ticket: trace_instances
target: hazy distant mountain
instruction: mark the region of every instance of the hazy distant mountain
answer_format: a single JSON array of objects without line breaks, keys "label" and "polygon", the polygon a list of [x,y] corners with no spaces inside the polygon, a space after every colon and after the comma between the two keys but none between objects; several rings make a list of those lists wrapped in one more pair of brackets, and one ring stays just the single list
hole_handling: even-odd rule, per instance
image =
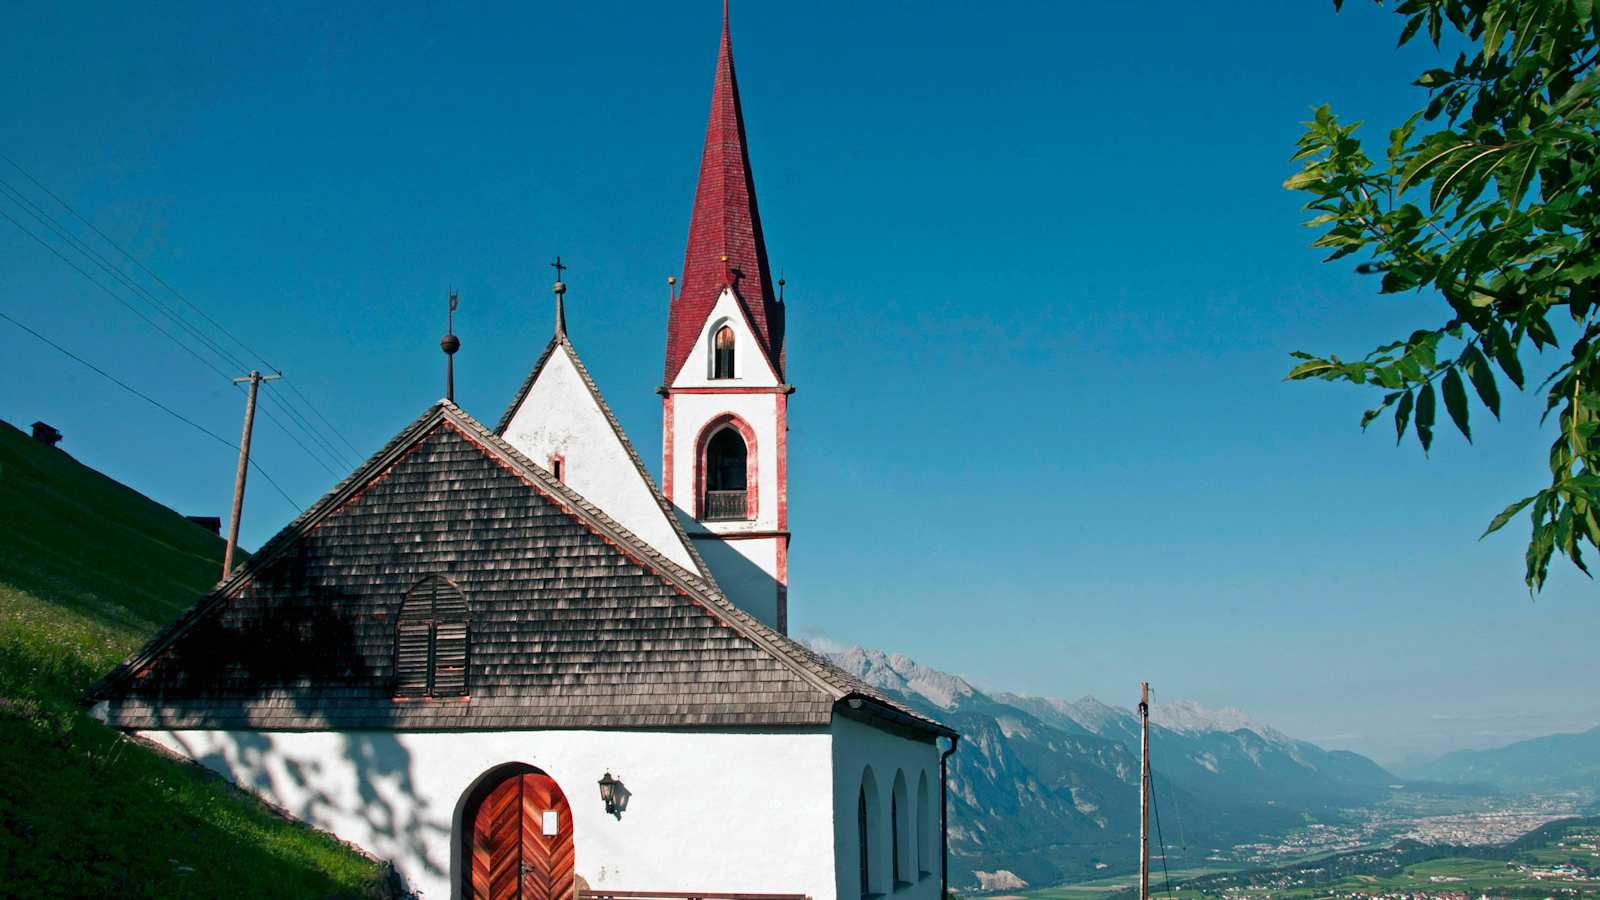
[{"label": "hazy distant mountain", "polygon": [[1435,780],[1464,783],[1479,782],[1516,790],[1600,788],[1600,725],[1586,732],[1556,734],[1518,742],[1498,749],[1454,751],[1428,764],[1411,767],[1413,771]]},{"label": "hazy distant mountain", "polygon": [[[950,762],[952,886],[976,887],[981,871],[994,884],[994,872],[1007,871],[1032,885],[1048,885],[1068,878],[1130,870],[1136,862],[1139,722],[1134,712],[1086,697],[1075,701],[979,691],[961,678],[877,650],[819,646],[838,666],[963,732],[961,747]],[[1282,833],[1308,817],[1333,818],[1338,810],[1382,800],[1393,777],[1371,761],[1352,753],[1329,752],[1257,724],[1237,709],[1210,710],[1187,700],[1152,706],[1152,756],[1158,802],[1171,845],[1185,839],[1197,852]]]},{"label": "hazy distant mountain", "polygon": [[[1211,710],[1189,700],[1151,702],[1152,768],[1179,786],[1199,796],[1225,805],[1240,800],[1273,805],[1289,805],[1321,813],[1379,801],[1388,795],[1394,776],[1367,758],[1348,751],[1328,751],[1256,723],[1237,709]],[[1134,710],[1106,705],[1090,697],[1071,702],[1049,698],[999,694],[997,699],[1033,713],[1052,724],[1063,725],[1070,722],[1094,734],[1120,741],[1133,753],[1138,753],[1141,726]]]}]

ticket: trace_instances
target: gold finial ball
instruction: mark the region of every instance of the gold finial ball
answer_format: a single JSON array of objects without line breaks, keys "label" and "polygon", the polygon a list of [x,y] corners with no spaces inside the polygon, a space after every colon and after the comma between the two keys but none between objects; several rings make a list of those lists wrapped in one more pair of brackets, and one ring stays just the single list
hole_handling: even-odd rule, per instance
[{"label": "gold finial ball", "polygon": [[566,292],[566,286],[564,282],[557,280],[553,286],[553,291],[555,295],[560,296]]},{"label": "gold finial ball", "polygon": [[669,275],[667,282],[670,285],[674,285],[678,282],[676,276]]},{"label": "gold finial ball", "polygon": [[786,285],[786,280],[781,277],[778,280],[778,286],[782,287]]}]

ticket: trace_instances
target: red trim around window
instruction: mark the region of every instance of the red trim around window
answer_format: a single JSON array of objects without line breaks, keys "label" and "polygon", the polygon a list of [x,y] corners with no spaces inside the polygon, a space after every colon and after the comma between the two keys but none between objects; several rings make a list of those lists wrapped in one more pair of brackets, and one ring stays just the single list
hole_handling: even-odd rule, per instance
[{"label": "red trim around window", "polygon": [[673,452],[675,444],[674,423],[674,406],[672,398],[670,394],[663,396],[663,453],[662,486],[663,495],[670,501],[676,503],[673,493],[674,481],[674,457]]},{"label": "red trim around window", "polygon": [[725,412],[711,419],[702,429],[696,441],[696,460],[694,508],[696,520],[704,520],[706,461],[706,452],[709,439],[724,427],[732,427],[742,436],[746,449],[747,470],[746,475],[746,499],[748,520],[756,520],[759,509],[758,454],[755,430],[744,419],[731,412]]}]

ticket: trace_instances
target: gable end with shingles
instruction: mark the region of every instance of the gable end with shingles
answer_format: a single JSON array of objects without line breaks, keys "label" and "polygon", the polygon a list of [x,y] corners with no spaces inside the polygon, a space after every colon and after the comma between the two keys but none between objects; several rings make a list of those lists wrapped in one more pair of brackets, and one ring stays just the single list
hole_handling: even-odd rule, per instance
[{"label": "gable end with shingles", "polygon": [[[441,402],[271,541],[237,573],[94,688],[112,725],[129,728],[345,729],[636,728],[826,725],[836,709],[874,713],[927,739],[952,732],[900,708],[855,679],[751,618],[694,575],[670,562],[451,404]],[[459,584],[470,603],[469,697],[420,700],[393,697],[393,634],[400,601],[414,583],[441,574]]]}]

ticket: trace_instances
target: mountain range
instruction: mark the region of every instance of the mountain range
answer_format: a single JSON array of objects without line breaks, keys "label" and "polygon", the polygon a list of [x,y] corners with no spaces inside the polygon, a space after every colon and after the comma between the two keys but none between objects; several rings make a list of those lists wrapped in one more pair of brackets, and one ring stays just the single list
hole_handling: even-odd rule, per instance
[{"label": "mountain range", "polygon": [[1425,764],[1408,768],[1438,781],[1461,783],[1479,783],[1516,791],[1600,789],[1600,725],[1585,732],[1554,734],[1522,741],[1495,749],[1454,751]]},{"label": "mountain range", "polygon": [[[1086,697],[1076,700],[982,691],[963,679],[876,649],[816,646],[840,666],[919,711],[945,721],[963,734],[949,771],[951,877],[955,888],[1011,889],[1126,871],[1136,867],[1140,724],[1135,711]],[[1344,811],[1387,798],[1395,777],[1367,758],[1347,751],[1328,751],[1255,722],[1238,709],[1208,709],[1188,700],[1151,704],[1151,743],[1156,817],[1172,860],[1199,862],[1215,848],[1275,837],[1310,820],[1333,821]]]}]

